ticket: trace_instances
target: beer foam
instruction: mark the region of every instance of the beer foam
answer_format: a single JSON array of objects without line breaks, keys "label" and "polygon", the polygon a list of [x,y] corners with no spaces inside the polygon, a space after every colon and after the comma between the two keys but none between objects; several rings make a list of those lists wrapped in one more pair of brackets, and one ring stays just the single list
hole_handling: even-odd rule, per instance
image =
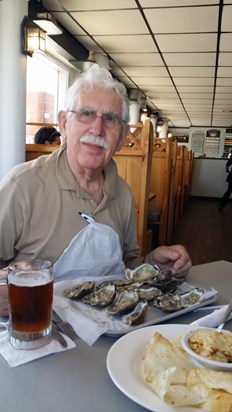
[{"label": "beer foam", "polygon": [[51,282],[50,274],[42,271],[34,271],[36,272],[31,271],[27,273],[23,271],[17,274],[17,276],[15,276],[9,275],[9,283],[18,286],[24,287],[28,287],[41,286]]}]

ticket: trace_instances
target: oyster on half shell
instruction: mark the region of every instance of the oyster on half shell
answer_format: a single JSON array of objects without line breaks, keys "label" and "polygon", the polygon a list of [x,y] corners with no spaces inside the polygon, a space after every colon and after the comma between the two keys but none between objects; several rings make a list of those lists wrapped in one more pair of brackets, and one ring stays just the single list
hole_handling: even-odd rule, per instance
[{"label": "oyster on half shell", "polygon": [[172,294],[166,293],[154,299],[153,303],[153,307],[154,306],[165,311],[174,311],[186,308],[202,301],[204,291],[198,288],[194,288],[189,291],[181,294]]},{"label": "oyster on half shell", "polygon": [[90,293],[93,292],[95,284],[95,282],[93,281],[88,281],[90,282],[86,282],[78,284],[77,284],[73,287],[70,289],[65,289],[63,292],[64,296],[71,299],[80,299],[85,296],[85,295]]},{"label": "oyster on half shell", "polygon": [[139,287],[136,291],[138,294],[140,299],[141,299],[145,300],[149,302],[153,300],[155,298],[162,295],[163,293],[159,288],[152,286],[148,287],[144,286],[143,287]]},{"label": "oyster on half shell", "polygon": [[142,265],[133,270],[128,268],[126,269],[125,274],[126,278],[134,282],[144,282],[149,280],[153,278],[158,274],[158,270],[154,268],[155,267],[149,264],[142,264]]},{"label": "oyster on half shell", "polygon": [[110,284],[100,288],[89,294],[84,296],[82,300],[85,303],[89,304],[89,305],[103,308],[111,304],[113,301],[115,297],[116,291],[115,285],[111,284]]},{"label": "oyster on half shell", "polygon": [[97,289],[101,288],[110,284],[114,284],[116,288],[116,289],[123,288],[125,289],[132,283],[131,280],[125,279],[116,279],[114,280],[106,280],[100,283],[97,287]]},{"label": "oyster on half shell", "polygon": [[141,324],[144,320],[147,312],[148,306],[148,302],[146,301],[139,301],[133,310],[129,313],[122,316],[122,321],[127,324],[132,325],[137,325]]},{"label": "oyster on half shell", "polygon": [[111,305],[110,305],[105,308],[105,312],[110,315],[118,315],[126,312],[134,308],[138,302],[139,298],[138,294],[134,291],[124,291],[119,293],[118,293],[115,298]]}]

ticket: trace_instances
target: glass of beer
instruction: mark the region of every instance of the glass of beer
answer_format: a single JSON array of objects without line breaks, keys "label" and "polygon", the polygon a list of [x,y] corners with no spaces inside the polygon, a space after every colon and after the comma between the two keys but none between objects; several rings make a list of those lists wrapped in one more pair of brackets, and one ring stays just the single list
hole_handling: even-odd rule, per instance
[{"label": "glass of beer", "polygon": [[9,337],[11,345],[18,349],[34,349],[46,345],[51,339],[52,319],[51,321],[52,312],[53,290],[53,272],[51,263],[46,260],[37,259],[31,260],[17,261],[9,265],[7,278],[9,302]]}]

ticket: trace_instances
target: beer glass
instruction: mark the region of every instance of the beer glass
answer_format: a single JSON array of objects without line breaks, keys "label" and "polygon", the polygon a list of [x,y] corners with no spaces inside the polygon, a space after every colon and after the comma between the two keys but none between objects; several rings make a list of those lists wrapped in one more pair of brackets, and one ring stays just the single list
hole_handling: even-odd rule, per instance
[{"label": "beer glass", "polygon": [[8,270],[7,278],[9,302],[9,323],[8,325],[9,339],[12,346],[18,349],[34,349],[46,345],[51,339],[51,324],[53,293],[53,272],[51,263],[46,260],[37,259],[31,260],[17,261],[9,265]]}]

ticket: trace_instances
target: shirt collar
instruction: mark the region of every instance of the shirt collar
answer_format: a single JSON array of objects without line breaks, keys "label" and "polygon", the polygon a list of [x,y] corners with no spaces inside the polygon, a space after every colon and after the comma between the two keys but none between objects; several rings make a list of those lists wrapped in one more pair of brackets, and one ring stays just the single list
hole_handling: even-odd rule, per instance
[{"label": "shirt collar", "polygon": [[[77,192],[82,198],[84,194],[87,198],[86,193],[81,188],[75,178],[68,163],[67,154],[67,145],[65,141],[60,147],[58,153],[57,158],[56,171],[57,177],[61,190],[72,190]],[[104,189],[103,187],[104,193],[108,197],[112,198],[116,196],[118,192],[118,174],[117,167],[114,161],[115,160],[111,160],[105,167],[103,171],[104,175]]]}]

